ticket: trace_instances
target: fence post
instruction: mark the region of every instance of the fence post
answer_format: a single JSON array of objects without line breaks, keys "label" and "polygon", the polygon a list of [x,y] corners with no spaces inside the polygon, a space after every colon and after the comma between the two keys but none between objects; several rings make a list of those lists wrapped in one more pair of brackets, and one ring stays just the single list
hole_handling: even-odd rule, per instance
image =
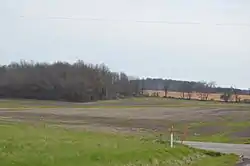
[{"label": "fence post", "polygon": [[170,147],[173,148],[174,136],[173,126],[172,125],[171,131],[170,138],[171,136],[170,141]]}]

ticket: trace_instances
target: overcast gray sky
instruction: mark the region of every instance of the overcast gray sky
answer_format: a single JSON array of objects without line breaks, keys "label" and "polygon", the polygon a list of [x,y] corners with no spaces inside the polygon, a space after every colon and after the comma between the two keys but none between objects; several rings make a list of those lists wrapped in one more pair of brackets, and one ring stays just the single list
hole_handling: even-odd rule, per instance
[{"label": "overcast gray sky", "polygon": [[[114,71],[123,71],[130,75],[142,77],[159,77],[175,79],[216,81],[218,85],[226,86],[235,85],[240,88],[246,88],[250,87],[250,13],[250,0],[244,0],[122,0],[0,0],[0,63],[5,64],[22,59],[29,60],[53,62],[57,60],[73,62],[80,59],[90,63],[105,63]],[[187,22],[199,24],[181,24]]]}]

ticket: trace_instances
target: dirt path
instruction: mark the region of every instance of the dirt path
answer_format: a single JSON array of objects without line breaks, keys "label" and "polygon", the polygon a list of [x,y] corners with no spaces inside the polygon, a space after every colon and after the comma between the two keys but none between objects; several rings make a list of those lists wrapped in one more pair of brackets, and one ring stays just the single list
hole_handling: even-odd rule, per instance
[{"label": "dirt path", "polygon": [[211,150],[214,151],[228,154],[233,153],[237,155],[244,155],[244,157],[243,162],[236,165],[237,166],[250,166],[250,145],[242,144],[233,144],[217,143],[201,142],[197,142],[185,141],[184,144],[195,148],[207,150]]}]

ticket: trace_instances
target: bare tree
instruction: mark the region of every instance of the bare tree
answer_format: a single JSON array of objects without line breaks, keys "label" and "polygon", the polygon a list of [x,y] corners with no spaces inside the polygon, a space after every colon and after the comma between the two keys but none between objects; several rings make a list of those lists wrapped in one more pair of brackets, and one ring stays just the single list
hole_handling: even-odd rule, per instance
[{"label": "bare tree", "polygon": [[145,81],[146,80],[142,79],[141,84],[142,84],[141,87],[141,95],[144,95],[145,85]]},{"label": "bare tree", "polygon": [[206,100],[208,100],[209,94],[212,92],[213,88],[217,87],[216,86],[216,82],[212,81],[210,82],[209,82],[205,85],[206,91]]},{"label": "bare tree", "polygon": [[232,92],[231,91],[225,92],[223,92],[225,93],[220,96],[221,100],[225,100],[223,101],[228,102],[232,97]]},{"label": "bare tree", "polygon": [[133,96],[139,96],[140,92],[140,90],[139,79],[135,79],[137,80],[130,80],[130,84]]},{"label": "bare tree", "polygon": [[198,85],[197,83],[195,87],[197,95],[200,100],[206,100],[207,97],[206,92],[206,83],[204,82],[199,82]]},{"label": "bare tree", "polygon": [[200,81],[198,85],[197,83],[195,88],[197,92],[198,98],[201,100],[208,100],[209,96],[209,95],[216,86],[216,83],[214,82],[208,82],[208,83],[204,81],[201,82]]},{"label": "bare tree", "polygon": [[180,89],[181,91],[181,98],[185,99],[185,93],[186,95],[187,93],[187,98],[186,99],[191,100],[193,92],[193,87],[194,87],[192,82],[184,81],[181,85]]},{"label": "bare tree", "polygon": [[235,85],[233,86],[231,86],[231,90],[233,94],[234,99],[236,103],[241,101],[241,99],[239,95],[239,94],[241,90],[237,89]]},{"label": "bare tree", "polygon": [[194,86],[192,82],[187,82],[186,85],[186,89],[185,87],[188,99],[189,100],[191,100],[193,93],[193,88]]},{"label": "bare tree", "polygon": [[170,82],[169,81],[165,81],[164,90],[164,94],[165,92],[164,97],[167,98],[168,96],[168,91],[170,86]]},{"label": "bare tree", "polygon": [[183,99],[185,99],[185,82],[182,83],[182,85],[181,83],[179,89],[180,93],[180,97]]}]

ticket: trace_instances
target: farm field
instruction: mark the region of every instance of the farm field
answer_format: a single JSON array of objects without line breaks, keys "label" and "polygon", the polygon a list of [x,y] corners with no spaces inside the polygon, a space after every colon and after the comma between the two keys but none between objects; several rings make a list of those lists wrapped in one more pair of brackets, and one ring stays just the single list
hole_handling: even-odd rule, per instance
[{"label": "farm field", "polygon": [[179,131],[176,135],[183,138],[184,131],[187,139],[195,140],[244,143],[250,142],[250,106],[246,104],[221,103],[192,101],[187,101],[158,98],[133,98],[131,99],[117,100],[88,103],[73,103],[49,101],[23,100],[4,100],[0,101],[0,120],[3,122],[14,122],[18,121],[28,123],[43,123],[56,125],[73,128],[79,128],[109,132],[118,132],[152,134],[168,134],[168,130],[172,125]]},{"label": "farm field", "polygon": [[[88,165],[153,165],[181,165],[188,165],[187,159],[191,157],[194,162],[189,165],[234,165],[238,157],[231,155],[220,155],[215,158],[212,154],[178,145],[176,149],[170,149],[167,142],[169,135],[169,128],[173,125],[178,132],[175,134],[175,138],[189,140],[215,142],[244,143],[250,143],[250,112],[249,105],[245,104],[233,104],[192,101],[187,101],[157,98],[134,98],[129,99],[110,101],[104,101],[89,103],[73,103],[49,101],[23,100],[0,100],[0,129],[1,133],[0,140],[1,147],[5,147],[0,150],[0,165],[35,165],[39,166],[39,162],[43,159],[42,166],[66,165],[79,165],[85,161]],[[34,153],[33,149],[37,149],[37,153]],[[118,157],[119,161],[114,159]]]}]

